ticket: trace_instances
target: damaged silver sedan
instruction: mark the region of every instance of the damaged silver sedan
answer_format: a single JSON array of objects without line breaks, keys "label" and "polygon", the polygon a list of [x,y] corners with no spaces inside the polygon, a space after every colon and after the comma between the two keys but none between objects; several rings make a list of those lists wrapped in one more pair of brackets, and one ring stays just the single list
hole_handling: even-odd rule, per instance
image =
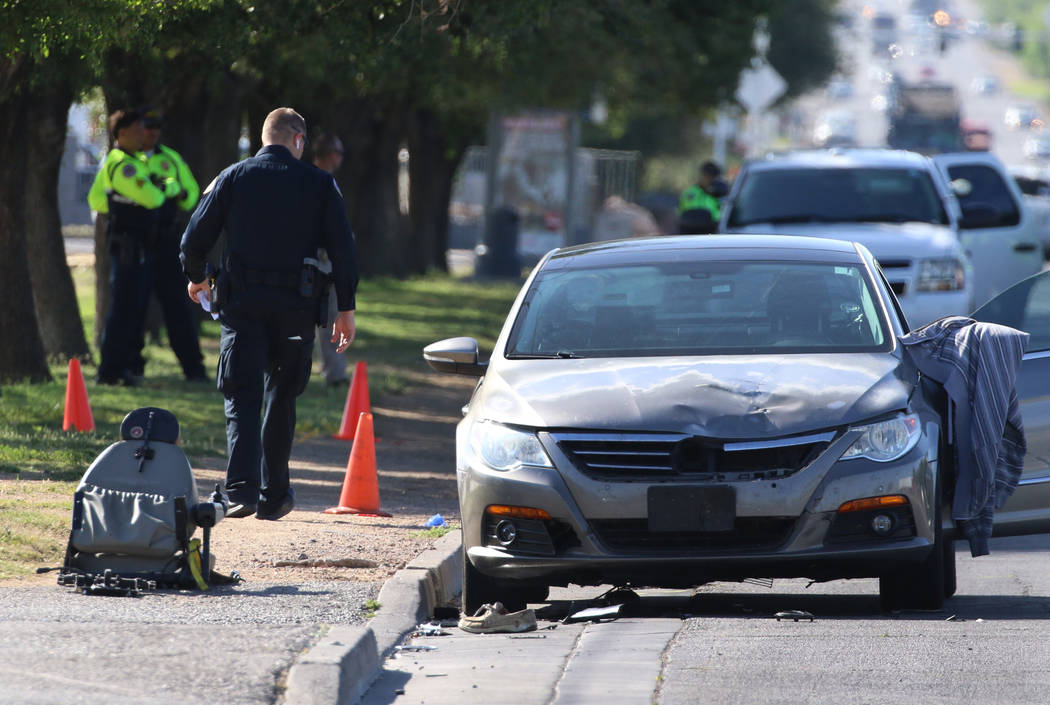
[{"label": "damaged silver sedan", "polygon": [[481,377],[457,432],[457,479],[463,527],[464,613],[498,600],[512,610],[544,599],[552,584],[691,587],[715,580],[790,577],[824,580],[878,576],[884,606],[936,608],[955,591],[955,558],[945,506],[950,506],[942,429],[945,397],[907,362],[898,339],[908,328],[872,254],[859,244],[825,239],[747,235],[635,239],[554,250],[536,266],[515,302],[488,362],[480,362],[475,339],[455,338],[428,345],[423,356],[434,369]]}]

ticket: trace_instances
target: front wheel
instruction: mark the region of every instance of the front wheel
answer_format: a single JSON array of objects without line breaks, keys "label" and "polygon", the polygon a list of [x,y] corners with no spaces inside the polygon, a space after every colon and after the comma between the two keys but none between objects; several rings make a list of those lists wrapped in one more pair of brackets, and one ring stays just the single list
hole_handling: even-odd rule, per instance
[{"label": "front wheel", "polygon": [[524,610],[529,602],[541,602],[547,599],[548,585],[533,582],[505,581],[496,580],[478,571],[471,563],[464,547],[462,551],[463,570],[461,603],[463,615],[474,615],[482,605],[501,602],[508,612]]},{"label": "front wheel", "polygon": [[[934,544],[928,556],[922,563],[905,566],[879,578],[880,600],[883,611],[907,609],[936,610],[941,608],[946,597],[954,593],[955,557],[952,542],[945,539],[942,528],[940,491],[939,487],[933,516],[937,518],[934,528]],[[948,586],[949,576],[953,584]]]},{"label": "front wheel", "polygon": [[507,608],[512,609],[501,597],[498,586],[494,580],[477,570],[470,561],[464,547],[462,553],[463,572],[462,579],[462,611],[464,615],[473,616],[481,606],[501,600]]}]

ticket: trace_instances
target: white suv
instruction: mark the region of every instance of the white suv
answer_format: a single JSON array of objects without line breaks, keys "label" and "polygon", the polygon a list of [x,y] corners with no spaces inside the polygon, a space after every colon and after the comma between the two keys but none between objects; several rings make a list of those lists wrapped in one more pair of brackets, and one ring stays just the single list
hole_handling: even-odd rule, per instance
[{"label": "white suv", "polygon": [[966,315],[974,308],[973,267],[956,233],[961,210],[948,181],[929,158],[913,152],[881,149],[794,150],[745,163],[724,203],[720,231],[726,233],[794,234],[858,241],[875,255],[912,328],[946,315]]}]

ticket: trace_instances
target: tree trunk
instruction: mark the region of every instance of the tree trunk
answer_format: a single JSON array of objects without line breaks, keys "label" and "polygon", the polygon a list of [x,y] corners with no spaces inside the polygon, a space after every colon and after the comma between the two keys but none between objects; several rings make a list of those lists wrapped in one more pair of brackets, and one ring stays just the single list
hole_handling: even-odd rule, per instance
[{"label": "tree trunk", "polygon": [[4,164],[0,172],[0,300],[4,301],[0,309],[0,380],[0,384],[21,381],[42,382],[51,380],[34,308],[28,260],[25,247],[25,191],[23,182],[28,160],[25,131],[32,122],[28,110],[32,97],[26,88],[31,70],[31,64],[21,56],[10,59],[0,59],[0,153],[4,154]]},{"label": "tree trunk", "polygon": [[430,111],[420,110],[413,114],[408,134],[410,186],[409,196],[412,245],[409,250],[413,254],[412,271],[423,274],[432,269],[447,271],[448,213],[455,173],[465,151],[466,144],[453,144],[436,115]]},{"label": "tree trunk", "polygon": [[356,236],[359,266],[363,274],[405,276],[410,272],[410,246],[405,237],[406,228],[400,211],[398,185],[399,168],[398,155],[403,140],[405,123],[403,113],[387,105],[379,105],[371,101],[359,101],[345,116],[337,131],[343,140],[346,156],[339,181],[347,204],[351,224]]},{"label": "tree trunk", "polygon": [[26,247],[36,313],[45,350],[49,361],[58,362],[74,357],[88,360],[92,357],[84,333],[72,277],[67,263],[58,208],[57,184],[60,164],[65,144],[68,110],[75,94],[71,83],[63,82],[34,88],[29,98],[32,102],[31,114],[35,115],[34,128],[26,133],[28,160],[25,175],[25,202],[35,205],[25,211],[26,233]]},{"label": "tree trunk", "polygon": [[110,303],[110,288],[109,284],[110,264],[110,258],[108,248],[107,227],[108,215],[99,213],[96,218],[94,230],[95,278],[95,313],[93,339],[93,344],[101,350],[101,339]]}]

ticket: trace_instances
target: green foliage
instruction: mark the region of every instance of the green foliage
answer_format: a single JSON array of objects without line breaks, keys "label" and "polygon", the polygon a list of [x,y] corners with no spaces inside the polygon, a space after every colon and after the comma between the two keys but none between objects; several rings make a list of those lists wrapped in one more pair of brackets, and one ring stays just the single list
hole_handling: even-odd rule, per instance
[{"label": "green foliage", "polygon": [[[1050,33],[1044,20],[1047,9],[1045,0],[981,0],[980,5],[987,20],[992,23],[1012,22],[1024,31],[1024,39],[1020,53],[1026,70],[1034,76],[1043,78],[1050,77]],[[1047,93],[1045,88],[1041,91],[1032,86],[1021,86],[1020,91],[1032,97],[1046,99]]]},{"label": "green foliage", "polygon": [[104,52],[116,45],[126,49],[146,47],[164,30],[166,24],[183,15],[210,6],[213,0],[166,0],[162,2],[147,0],[80,0],[73,2],[58,0],[0,0],[0,15],[5,19],[0,25],[0,55],[8,59],[21,54],[35,61],[45,60],[55,53],[77,52],[88,61],[99,61]]},{"label": "green foliage", "polygon": [[769,62],[787,82],[788,88],[780,100],[785,101],[800,95],[825,83],[839,67],[840,57],[832,37],[836,0],[794,0],[789,3],[775,3],[769,15],[769,31],[771,40],[768,55]]},{"label": "green foliage", "polygon": [[46,562],[57,563],[61,558],[69,528],[69,514],[75,487],[73,483],[4,481],[0,486],[0,580],[24,575],[28,570]]},{"label": "green foliage", "polygon": [[421,538],[432,539],[440,538],[452,531],[458,529],[459,525],[446,525],[442,526],[432,527],[427,529],[418,531],[414,535]]}]

